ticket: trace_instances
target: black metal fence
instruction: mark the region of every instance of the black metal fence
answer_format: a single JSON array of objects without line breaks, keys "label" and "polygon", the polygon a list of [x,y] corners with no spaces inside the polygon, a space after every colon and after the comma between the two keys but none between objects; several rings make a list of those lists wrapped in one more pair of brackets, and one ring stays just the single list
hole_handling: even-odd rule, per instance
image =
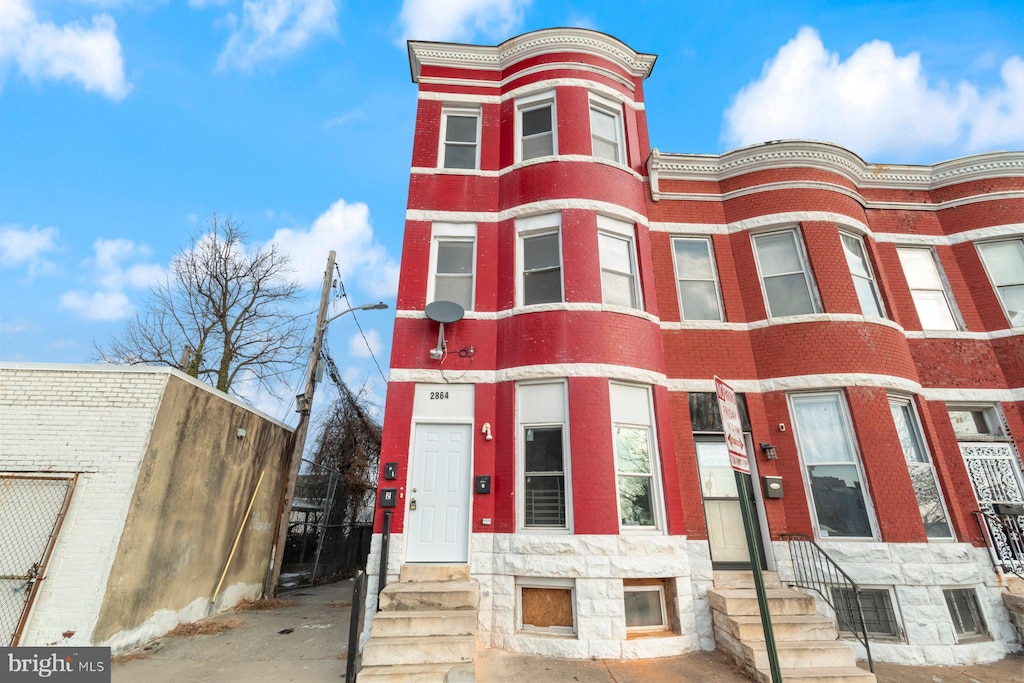
[{"label": "black metal fence", "polygon": [[365,568],[372,534],[372,524],[352,517],[347,494],[342,485],[340,472],[304,459],[302,469],[297,479],[289,522],[288,534],[282,559],[282,568],[279,589],[286,590],[326,583],[353,576],[357,570]]}]

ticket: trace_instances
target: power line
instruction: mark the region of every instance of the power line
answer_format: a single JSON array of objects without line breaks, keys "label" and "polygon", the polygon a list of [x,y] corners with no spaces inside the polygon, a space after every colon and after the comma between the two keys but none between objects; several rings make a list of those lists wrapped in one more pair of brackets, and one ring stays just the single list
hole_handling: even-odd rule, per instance
[{"label": "power line", "polygon": [[[352,317],[355,322],[360,334],[373,361],[385,385],[390,384],[377,359],[361,325],[358,320],[354,306],[351,311]],[[347,294],[347,292],[341,277],[340,268],[335,264],[337,276],[337,281],[340,287],[340,296],[346,300],[351,308],[352,303]]]}]

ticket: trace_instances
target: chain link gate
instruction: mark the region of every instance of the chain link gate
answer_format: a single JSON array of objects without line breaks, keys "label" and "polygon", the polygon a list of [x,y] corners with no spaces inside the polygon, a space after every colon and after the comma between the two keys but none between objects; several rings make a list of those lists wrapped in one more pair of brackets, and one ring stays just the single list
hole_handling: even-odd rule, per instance
[{"label": "chain link gate", "polygon": [[78,474],[62,476],[24,475],[0,475],[0,643],[4,646],[17,646],[20,640],[41,581],[46,578],[46,568],[67,511],[77,479]]}]

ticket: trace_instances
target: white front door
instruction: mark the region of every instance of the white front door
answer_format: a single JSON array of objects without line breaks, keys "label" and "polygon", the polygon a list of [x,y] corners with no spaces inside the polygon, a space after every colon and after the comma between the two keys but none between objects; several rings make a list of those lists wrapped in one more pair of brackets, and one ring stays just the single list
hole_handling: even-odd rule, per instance
[{"label": "white front door", "polygon": [[462,563],[468,561],[468,552],[471,476],[471,425],[451,425],[419,424],[415,429],[412,473],[408,495],[409,500],[406,521],[406,562]]},{"label": "white front door", "polygon": [[731,467],[724,437],[698,437],[695,442],[711,556],[714,563],[726,565],[735,564],[749,566],[750,557],[745,535],[738,491],[734,472]]}]

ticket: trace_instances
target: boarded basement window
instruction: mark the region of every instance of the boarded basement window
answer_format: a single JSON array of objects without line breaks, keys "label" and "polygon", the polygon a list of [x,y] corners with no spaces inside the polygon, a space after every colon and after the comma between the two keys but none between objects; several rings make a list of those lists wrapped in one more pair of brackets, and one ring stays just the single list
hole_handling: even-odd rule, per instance
[{"label": "boarded basement window", "polygon": [[542,630],[568,634],[575,633],[574,590],[570,584],[534,585],[520,583],[520,611],[522,628],[528,630]]}]

